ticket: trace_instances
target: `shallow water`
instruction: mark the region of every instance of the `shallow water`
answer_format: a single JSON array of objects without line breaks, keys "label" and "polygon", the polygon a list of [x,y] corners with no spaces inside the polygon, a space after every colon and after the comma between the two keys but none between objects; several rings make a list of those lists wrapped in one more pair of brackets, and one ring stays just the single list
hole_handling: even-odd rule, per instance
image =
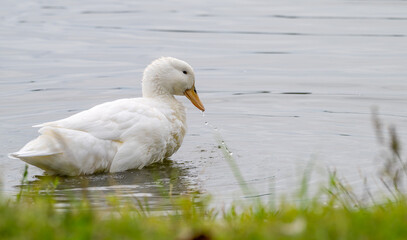
[{"label": "shallow water", "polygon": [[[179,1],[64,1],[32,0],[19,3],[3,0],[0,16],[0,171],[4,192],[16,193],[24,168],[23,162],[7,159],[7,153],[17,150],[38,134],[30,126],[43,122],[63,118],[99,103],[120,98],[141,96],[140,80],[143,68],[156,57],[173,56],[187,61],[196,69],[197,89],[206,108],[205,117],[185,99],[180,99],[188,108],[189,131],[180,150],[164,166],[155,166],[142,170],[110,175],[106,174],[60,180],[61,203],[71,194],[85,189],[97,203],[104,195],[119,188],[118,194],[144,198],[152,204],[165,197],[160,193],[158,180],[163,179],[165,186],[175,186],[172,193],[179,194],[197,190],[212,194],[222,204],[242,196],[240,188],[214,138],[212,129],[203,123],[207,122],[217,127],[246,180],[255,190],[257,196],[293,192],[297,189],[300,175],[309,162],[313,160],[316,170],[312,183],[317,185],[326,175],[326,169],[335,169],[354,189],[361,188],[364,176],[371,178],[370,184],[373,189],[376,183],[374,178],[382,165],[377,159],[380,153],[372,123],[372,107],[378,107],[381,120],[397,126],[399,135],[406,143],[407,113],[407,1],[209,1],[201,2]],[[39,182],[42,171],[34,167],[29,167],[29,181]],[[169,183],[173,171],[180,173],[179,180]]]}]

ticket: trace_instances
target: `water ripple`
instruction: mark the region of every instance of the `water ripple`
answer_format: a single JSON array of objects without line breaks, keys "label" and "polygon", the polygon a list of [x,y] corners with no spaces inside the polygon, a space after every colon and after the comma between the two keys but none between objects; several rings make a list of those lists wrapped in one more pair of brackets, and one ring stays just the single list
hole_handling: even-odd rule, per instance
[{"label": "water ripple", "polygon": [[251,31],[232,31],[202,30],[198,30],[176,29],[146,29],[147,31],[156,32],[180,33],[202,33],[225,34],[231,34],[254,35],[267,35],[300,36],[325,36],[330,37],[328,36],[337,37],[406,37],[406,34],[384,34],[376,33],[372,34],[358,33],[353,34],[351,33],[334,33],[330,34],[328,33],[324,34],[320,33],[309,33],[287,32],[273,32]]},{"label": "water ripple", "polygon": [[407,20],[407,18],[405,17],[372,17],[352,16],[304,16],[286,15],[271,15],[267,17],[277,18],[296,19],[323,19],[352,20]]}]

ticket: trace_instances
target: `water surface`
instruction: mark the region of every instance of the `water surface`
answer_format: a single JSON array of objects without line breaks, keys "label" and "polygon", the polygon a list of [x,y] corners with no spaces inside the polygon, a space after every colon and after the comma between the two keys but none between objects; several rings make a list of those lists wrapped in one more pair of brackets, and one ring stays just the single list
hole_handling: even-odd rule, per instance
[{"label": "water surface", "polygon": [[[140,81],[144,67],[159,56],[173,56],[189,62],[195,69],[197,80],[196,85],[207,111],[205,117],[184,98],[180,98],[188,108],[189,131],[180,150],[161,166],[153,166],[141,171],[62,179],[59,188],[62,202],[69,195],[87,189],[92,198],[104,207],[101,195],[114,191],[121,195],[143,198],[153,204],[164,198],[160,192],[161,186],[175,186],[171,194],[181,194],[196,191],[213,194],[222,204],[242,196],[239,186],[221,152],[211,130],[203,123],[207,121],[216,126],[230,149],[245,179],[254,188],[259,196],[291,192],[298,188],[298,177],[310,160],[314,161],[317,169],[312,184],[320,183],[326,169],[335,169],[354,189],[361,188],[364,176],[372,179],[369,183],[374,188],[374,179],[383,163],[377,160],[380,153],[371,120],[372,107],[379,108],[379,116],[384,122],[396,125],[401,139],[407,141],[407,1],[397,1],[207,1],[202,2],[178,1],[64,1],[32,0],[21,2],[3,0],[0,15],[0,168],[3,192],[16,193],[25,166],[22,161],[7,159],[7,153],[17,150],[37,135],[37,130],[29,127],[39,123],[63,118],[103,102],[122,98],[142,96]],[[40,169],[29,167],[29,181],[39,182],[43,173]],[[171,181],[173,172],[177,172],[180,177]]]}]

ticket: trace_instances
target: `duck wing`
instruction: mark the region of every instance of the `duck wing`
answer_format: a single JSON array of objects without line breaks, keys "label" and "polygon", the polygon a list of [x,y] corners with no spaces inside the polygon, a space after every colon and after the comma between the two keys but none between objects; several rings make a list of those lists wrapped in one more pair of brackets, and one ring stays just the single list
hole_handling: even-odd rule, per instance
[{"label": "duck wing", "polygon": [[147,128],[151,130],[152,124],[156,128],[168,121],[167,119],[161,110],[163,106],[153,100],[140,98],[134,98],[132,99],[120,99],[115,101],[103,103],[85,111],[80,112],[69,117],[58,121],[49,122],[34,126],[35,127],[46,127],[63,128],[86,132],[99,139],[115,141],[123,141],[130,140],[137,132]]}]

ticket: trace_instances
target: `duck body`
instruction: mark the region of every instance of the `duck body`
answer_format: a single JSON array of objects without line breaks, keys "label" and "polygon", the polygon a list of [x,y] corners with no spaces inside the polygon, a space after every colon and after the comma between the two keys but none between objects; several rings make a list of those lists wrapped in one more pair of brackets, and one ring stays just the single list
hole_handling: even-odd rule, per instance
[{"label": "duck body", "polygon": [[[151,67],[161,69],[160,67],[155,66],[153,62],[145,71],[143,81],[143,98],[120,99],[115,101],[103,103],[85,111],[80,112],[67,118],[34,126],[39,128],[40,136],[26,144],[22,149],[9,155],[12,158],[18,158],[30,164],[43,169],[49,174],[67,175],[72,176],[102,172],[118,172],[130,169],[140,169],[150,164],[161,161],[176,152],[181,145],[186,132],[186,118],[185,107],[172,95],[178,95],[178,90],[167,90],[159,86],[151,87],[151,79],[146,78],[146,71]],[[187,85],[180,90],[189,98],[193,90],[196,94],[194,80],[192,84]],[[155,61],[179,63],[177,59],[169,58],[163,58]],[[192,96],[192,102],[204,110],[202,104],[197,97]],[[192,67],[181,61],[181,66],[188,69],[193,80]]]}]

